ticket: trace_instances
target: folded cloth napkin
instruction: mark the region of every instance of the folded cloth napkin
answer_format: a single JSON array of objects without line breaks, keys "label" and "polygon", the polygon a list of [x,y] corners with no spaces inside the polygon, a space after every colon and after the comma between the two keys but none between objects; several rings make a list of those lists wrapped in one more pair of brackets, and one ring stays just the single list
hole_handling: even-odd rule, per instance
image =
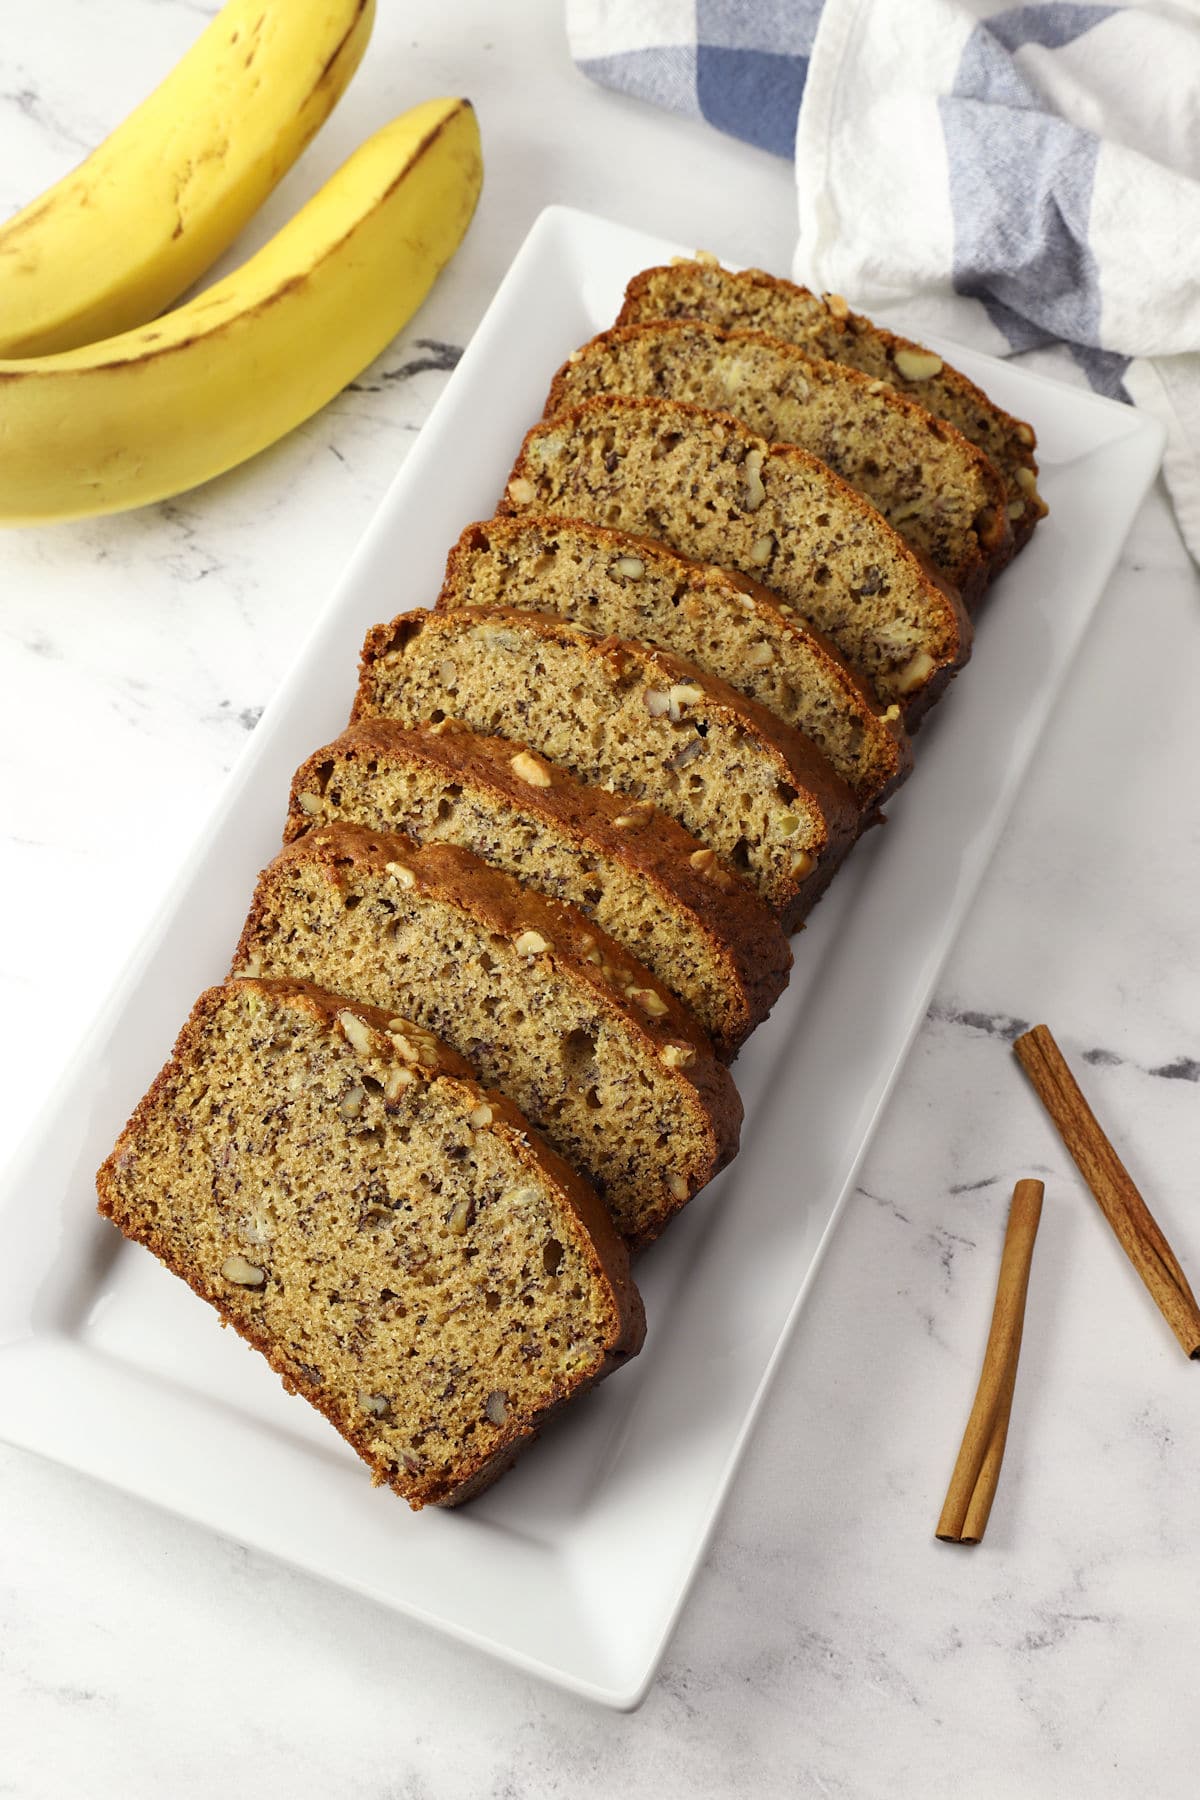
[{"label": "folded cloth napkin", "polygon": [[794,279],[819,291],[831,291],[915,334],[932,329],[1002,356],[1057,344],[1099,390],[1154,412],[1168,428],[1165,476],[1188,547],[1200,561],[1200,19],[1194,0],[1109,4],[1054,0],[1002,7],[985,0],[566,0],[571,53],[592,78],[708,121],[782,155],[794,153],[800,205]]}]

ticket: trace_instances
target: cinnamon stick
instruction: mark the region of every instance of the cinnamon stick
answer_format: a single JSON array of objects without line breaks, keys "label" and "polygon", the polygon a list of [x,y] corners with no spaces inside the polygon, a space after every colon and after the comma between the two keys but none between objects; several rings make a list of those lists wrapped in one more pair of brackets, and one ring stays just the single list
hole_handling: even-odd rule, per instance
[{"label": "cinnamon stick", "polygon": [[1021,1180],[1016,1183],[1010,1208],[990,1329],[977,1391],[935,1534],[942,1541],[975,1544],[983,1538],[997,1485],[1005,1447],[1019,1356],[1030,1267],[1040,1218],[1044,1190],[1041,1181]]},{"label": "cinnamon stick", "polygon": [[1014,1049],[1084,1179],[1141,1279],[1189,1357],[1200,1358],[1200,1309],[1183,1272],[1144,1199],[1091,1111],[1049,1029],[1042,1023],[1015,1040]]}]

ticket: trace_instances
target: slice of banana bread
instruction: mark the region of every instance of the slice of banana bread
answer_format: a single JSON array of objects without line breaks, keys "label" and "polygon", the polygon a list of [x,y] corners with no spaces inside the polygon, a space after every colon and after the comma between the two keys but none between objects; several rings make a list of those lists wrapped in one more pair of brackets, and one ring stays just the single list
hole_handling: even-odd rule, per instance
[{"label": "slice of banana bread", "polygon": [[354,719],[383,715],[413,726],[454,717],[482,734],[514,738],[567,769],[580,780],[647,801],[670,815],[750,882],[791,930],[831,878],[857,832],[858,814],[852,796],[815,747],[772,715],[682,659],[634,640],[600,639],[559,618],[531,612],[463,608],[438,612],[414,611],[367,633]]},{"label": "slice of banana bread", "polygon": [[549,896],[571,902],[646,966],[694,1012],[723,1058],[730,1059],[753,1028],[764,1019],[786,984],[793,957],[777,920],[745,883],[726,875],[720,864],[676,823],[651,807],[576,782],[565,770],[506,740],[458,730],[407,728],[391,720],[365,719],[309,759],[294,778],[285,838],[289,843],[316,824],[347,820],[380,831],[400,831],[420,841],[455,843]]},{"label": "slice of banana bread", "polygon": [[1004,483],[986,457],[956,429],[883,383],[843,364],[812,357],[796,346],[755,332],[723,332],[705,321],[677,320],[616,328],[593,339],[563,364],[552,385],[545,411],[548,418],[602,392],[681,400],[732,413],[768,441],[792,442],[812,452],[872,502],[905,541],[971,604],[1012,552]]},{"label": "slice of banana bread", "polygon": [[163,1068],[98,1174],[99,1211],[155,1253],[333,1424],[375,1473],[414,1507],[466,1500],[503,1472],[553,1411],[640,1349],[645,1322],[624,1249],[595,1193],[535,1136],[512,1103],[480,1087],[461,1058],[417,1026],[300,983],[232,981],[201,996]]},{"label": "slice of banana bread", "polygon": [[742,1110],[735,1086],[693,1017],[651,974],[574,908],[522,887],[514,878],[449,843],[419,846],[410,839],[343,823],[315,829],[285,848],[261,876],[231,972],[306,979],[411,1017],[449,1042],[485,1081],[506,1093],[562,1156],[596,1186],[626,1240],[644,1244],[735,1155]]},{"label": "slice of banana bread", "polygon": [[451,552],[437,606],[524,606],[558,613],[595,632],[641,639],[680,654],[778,715],[817,745],[866,813],[874,810],[911,771],[913,752],[895,704],[882,711],[872,694],[829,640],[749,577],[686,559],[661,544],[584,521],[522,514],[470,525]]},{"label": "slice of banana bread", "polygon": [[1047,510],[1037,491],[1036,436],[1031,426],[1000,409],[974,384],[930,349],[874,325],[867,317],[852,312],[839,295],[822,296],[754,268],[732,273],[713,261],[683,261],[642,271],[629,284],[617,324],[621,326],[663,319],[702,318],[726,330],[749,329],[793,341],[817,356],[849,365],[916,398],[928,410],[957,428],[987,456],[1005,483],[1007,516],[1013,531],[1013,548],[1022,548]]},{"label": "slice of banana bread", "polygon": [[885,702],[898,701],[911,725],[938,696],[969,654],[970,626],[958,595],[936,583],[871,504],[809,452],[792,445],[770,445],[730,415],[674,401],[599,395],[529,431],[500,504],[505,513],[538,512],[592,520],[664,542],[685,555],[739,571],[766,584],[779,598],[824,630]]}]

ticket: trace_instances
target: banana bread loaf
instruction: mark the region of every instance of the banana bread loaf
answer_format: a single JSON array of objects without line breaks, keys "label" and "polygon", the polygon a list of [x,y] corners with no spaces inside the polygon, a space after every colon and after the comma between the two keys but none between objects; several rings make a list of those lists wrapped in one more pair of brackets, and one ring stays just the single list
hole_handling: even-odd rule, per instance
[{"label": "banana bread loaf", "polygon": [[1032,427],[1001,410],[973,383],[929,349],[874,325],[867,317],[852,312],[839,295],[822,296],[753,268],[734,273],[710,261],[686,261],[645,270],[631,280],[617,324],[623,325],[673,318],[702,318],[726,330],[749,329],[792,341],[815,355],[848,365],[915,398],[928,410],[955,427],[987,456],[1005,483],[1007,516],[1012,528],[1014,550],[1022,547],[1047,509],[1037,492],[1036,438]]},{"label": "banana bread loaf", "polygon": [[466,1500],[504,1471],[550,1413],[639,1350],[645,1322],[624,1249],[594,1192],[535,1136],[510,1102],[481,1088],[460,1058],[415,1025],[299,984],[245,980],[207,991],[198,1001],[167,1062],[98,1174],[99,1210],[182,1278],[342,1434],[375,1474],[415,1507]]},{"label": "banana bread loaf", "polygon": [[1012,551],[1004,484],[986,457],[957,430],[887,385],[845,365],[808,355],[796,345],[753,332],[723,332],[705,321],[677,320],[616,328],[590,341],[564,364],[552,384],[545,412],[548,418],[602,392],[681,400],[732,413],[766,440],[796,443],[813,453],[871,501],[904,540],[971,604]]},{"label": "banana bread loaf", "polygon": [[735,1153],[742,1110],[736,1089],[693,1017],[649,972],[574,909],[537,893],[455,845],[430,845],[344,823],[315,829],[288,846],[262,874],[231,972],[306,979],[407,1016],[447,1040],[484,1080],[510,1097],[557,1152],[596,1186],[626,1240],[645,1244]]},{"label": "banana bread loaf", "polygon": [[935,583],[871,504],[808,452],[791,445],[769,445],[732,416],[679,402],[600,395],[530,430],[509,481],[501,510],[581,517],[662,541],[687,556],[729,567],[765,583],[780,599],[825,631],[885,703],[898,701],[911,725],[937,697],[969,654],[970,626],[957,595]]},{"label": "banana bread loaf", "polygon": [[751,1030],[763,1020],[787,983],[792,954],[776,918],[742,881],[734,879],[682,828],[655,809],[576,782],[567,772],[511,742],[462,730],[410,729],[386,719],[365,719],[306,761],[295,777],[284,840],[291,841],[316,824],[347,820],[380,831],[400,831],[420,841],[455,843],[545,894],[573,903],[649,969],[694,1012],[723,1058],[730,1060]]},{"label": "banana bread loaf", "polygon": [[911,747],[895,704],[884,710],[832,643],[763,587],[736,573],[688,560],[661,544],[583,521],[520,514],[468,526],[451,553],[437,606],[525,606],[560,614],[594,632],[641,639],[680,654],[774,712],[816,744],[866,812],[872,812],[906,777],[912,766]]},{"label": "banana bread loaf", "polygon": [[408,613],[367,633],[354,719],[383,715],[413,726],[454,717],[482,734],[515,738],[591,785],[604,786],[659,807],[748,879],[790,931],[825,887],[854,838],[859,817],[851,794],[814,747],[771,714],[680,658],[633,640],[599,639],[557,617],[530,612],[465,609]]}]

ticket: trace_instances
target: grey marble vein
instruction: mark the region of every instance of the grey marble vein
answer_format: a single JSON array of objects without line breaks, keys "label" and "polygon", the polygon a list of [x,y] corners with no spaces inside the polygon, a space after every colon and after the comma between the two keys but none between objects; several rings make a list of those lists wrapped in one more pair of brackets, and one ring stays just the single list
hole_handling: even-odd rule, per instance
[{"label": "grey marble vein", "polygon": [[384,391],[389,386],[402,386],[422,374],[432,372],[446,373],[452,371],[457,365],[463,353],[461,346],[430,339],[415,339],[417,354],[410,355],[397,366],[380,370],[378,380],[368,381],[360,379],[349,383],[347,391],[373,393]]},{"label": "grey marble vein", "polygon": [[[928,1009],[927,1016],[932,1022],[963,1028],[1009,1044],[1031,1028],[1032,1021],[1008,1014],[967,1008],[936,1000]],[[1146,1064],[1123,1056],[1105,1047],[1093,1046],[1078,1052],[1080,1060],[1093,1067],[1111,1069],[1130,1067],[1152,1078],[1200,1083],[1200,1060],[1183,1054],[1160,1064]]]},{"label": "grey marble vein", "polygon": [[1030,1028],[1031,1021],[1003,1013],[992,1013],[959,1007],[935,1000],[928,1009],[927,1017],[938,1023],[962,1027],[1010,1043]]},{"label": "grey marble vein", "polygon": [[1200,1061],[1182,1055],[1170,1062],[1151,1068],[1147,1071],[1150,1075],[1162,1079],[1195,1083],[1200,1080]]},{"label": "grey marble vein", "polygon": [[50,105],[36,85],[31,84],[0,91],[0,106],[10,106],[42,134],[58,142],[67,144],[86,157],[95,146],[95,141],[72,125],[68,125]]}]

